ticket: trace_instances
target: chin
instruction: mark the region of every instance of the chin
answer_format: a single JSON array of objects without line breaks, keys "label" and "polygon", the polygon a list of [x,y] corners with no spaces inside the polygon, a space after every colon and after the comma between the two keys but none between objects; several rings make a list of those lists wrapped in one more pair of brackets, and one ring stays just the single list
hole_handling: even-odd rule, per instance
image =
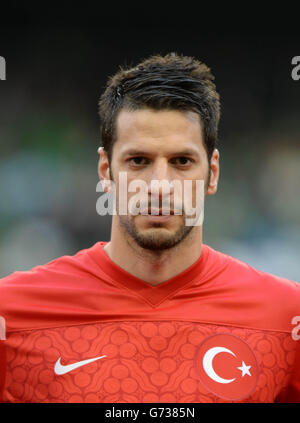
[{"label": "chin", "polygon": [[142,248],[153,251],[160,251],[170,249],[174,247],[184,240],[193,228],[192,226],[187,227],[181,221],[181,224],[173,225],[162,224],[157,222],[152,222],[151,225],[145,224],[134,219],[120,218],[121,225],[125,231],[136,244]]},{"label": "chin", "polygon": [[191,231],[191,226],[185,230],[175,231],[176,230],[171,231],[164,228],[149,228],[151,229],[136,232],[133,237],[134,241],[141,247],[148,250],[157,251],[167,250],[173,248],[182,242]]}]

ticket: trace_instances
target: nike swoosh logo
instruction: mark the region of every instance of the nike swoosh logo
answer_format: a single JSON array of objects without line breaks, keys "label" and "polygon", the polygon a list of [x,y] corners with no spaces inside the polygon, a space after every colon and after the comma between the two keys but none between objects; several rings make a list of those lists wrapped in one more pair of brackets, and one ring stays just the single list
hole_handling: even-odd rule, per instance
[{"label": "nike swoosh logo", "polygon": [[75,369],[88,364],[95,361],[103,358],[107,356],[105,355],[102,356],[90,359],[85,360],[67,365],[62,365],[61,362],[61,357],[59,357],[59,358],[55,364],[54,370],[55,374],[60,375],[66,374]]}]

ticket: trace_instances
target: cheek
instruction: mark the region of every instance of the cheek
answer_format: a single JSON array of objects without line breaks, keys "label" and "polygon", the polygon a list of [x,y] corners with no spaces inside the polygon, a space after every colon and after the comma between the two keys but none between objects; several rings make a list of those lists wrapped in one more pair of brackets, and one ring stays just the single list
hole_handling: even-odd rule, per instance
[{"label": "cheek", "polygon": [[207,190],[207,177],[205,178],[198,175],[198,178],[191,180],[186,180],[183,184],[182,196],[182,200],[186,206],[196,208],[204,201],[205,194]]}]

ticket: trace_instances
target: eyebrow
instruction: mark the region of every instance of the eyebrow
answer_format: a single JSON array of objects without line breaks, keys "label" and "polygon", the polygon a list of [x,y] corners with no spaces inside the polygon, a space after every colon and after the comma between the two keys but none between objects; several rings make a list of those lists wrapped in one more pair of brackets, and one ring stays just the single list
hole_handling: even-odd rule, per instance
[{"label": "eyebrow", "polygon": [[[199,152],[197,150],[188,148],[177,152],[171,153],[171,155],[178,156],[199,156]],[[122,155],[128,155],[132,156],[137,155],[150,155],[152,154],[143,150],[135,149],[128,149],[130,150],[125,150]]]}]

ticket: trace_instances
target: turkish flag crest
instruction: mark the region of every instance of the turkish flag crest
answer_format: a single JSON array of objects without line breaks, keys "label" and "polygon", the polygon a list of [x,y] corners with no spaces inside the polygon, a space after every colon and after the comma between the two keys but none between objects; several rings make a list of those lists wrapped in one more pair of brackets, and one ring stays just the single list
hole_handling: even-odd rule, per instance
[{"label": "turkish flag crest", "polygon": [[195,370],[200,380],[205,387],[219,397],[227,400],[234,401],[241,400],[250,396],[257,384],[259,373],[259,368],[257,360],[250,346],[243,340],[235,335],[225,334],[216,334],[207,338],[201,343],[196,351],[194,360]]}]

